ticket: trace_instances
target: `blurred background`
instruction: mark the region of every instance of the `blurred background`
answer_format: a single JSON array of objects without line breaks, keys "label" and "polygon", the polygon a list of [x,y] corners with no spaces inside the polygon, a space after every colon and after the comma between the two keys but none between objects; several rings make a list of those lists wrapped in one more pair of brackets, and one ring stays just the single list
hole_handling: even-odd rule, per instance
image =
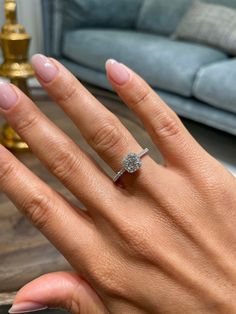
[{"label": "blurred background", "polygon": [[[32,37],[32,40],[30,48],[30,53],[29,51],[30,56],[37,52],[43,52],[43,30],[42,17],[41,4],[40,0],[19,0],[17,3],[17,13],[19,21],[19,22],[23,24]],[[0,15],[1,27],[5,20],[4,11],[4,0],[0,0]]]}]

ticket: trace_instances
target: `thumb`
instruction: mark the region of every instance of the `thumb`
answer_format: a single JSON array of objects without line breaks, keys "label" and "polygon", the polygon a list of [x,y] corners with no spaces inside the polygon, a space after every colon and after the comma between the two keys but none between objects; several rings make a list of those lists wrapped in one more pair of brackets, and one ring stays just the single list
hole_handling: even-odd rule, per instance
[{"label": "thumb", "polygon": [[74,314],[103,314],[107,313],[106,309],[97,295],[88,284],[75,273],[69,272],[56,272],[54,273],[46,274],[30,282],[19,291],[16,296],[13,305],[9,311],[9,313],[24,313],[38,311],[50,308],[59,308],[64,309]]}]

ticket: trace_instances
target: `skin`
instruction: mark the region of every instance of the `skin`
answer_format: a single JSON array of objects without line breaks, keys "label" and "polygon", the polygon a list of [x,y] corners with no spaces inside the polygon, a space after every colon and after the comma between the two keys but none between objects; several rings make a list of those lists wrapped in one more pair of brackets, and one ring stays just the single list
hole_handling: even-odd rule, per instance
[{"label": "skin", "polygon": [[[165,165],[158,165],[148,156],[143,157],[143,168],[137,174],[124,174],[117,185],[66,135],[47,118],[43,114],[30,99],[14,86],[19,99],[11,110],[1,110],[2,114],[28,144],[33,152],[50,170],[87,208],[86,214],[73,206],[37,177],[4,148],[0,146],[0,188],[12,201],[67,259],[76,273],[55,273],[44,275],[25,286],[17,294],[14,304],[32,302],[47,306],[64,308],[75,314],[99,313],[136,313],[180,313],[236,313],[236,179],[217,161],[206,152],[192,137],[175,114],[138,75],[129,69],[130,79],[123,85],[116,84],[111,77],[107,66],[108,77],[114,89],[131,110],[140,118],[165,160]],[[129,151],[140,152],[141,147],[119,120],[91,95],[71,73],[55,60],[51,60],[58,69],[58,75],[50,82],[46,83],[38,76],[39,81],[48,93],[73,121],[86,140],[111,167],[116,173],[120,168],[120,161]]]}]

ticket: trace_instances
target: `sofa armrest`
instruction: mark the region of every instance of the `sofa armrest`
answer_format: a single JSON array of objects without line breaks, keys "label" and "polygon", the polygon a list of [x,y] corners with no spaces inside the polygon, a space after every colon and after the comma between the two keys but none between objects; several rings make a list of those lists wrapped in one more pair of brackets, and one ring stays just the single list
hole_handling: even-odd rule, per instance
[{"label": "sofa armrest", "polygon": [[61,45],[64,33],[69,30],[81,28],[116,28],[131,29],[135,27],[140,8],[144,0],[68,0],[42,0],[42,5],[44,26],[45,46],[45,53],[55,56],[61,56]]}]

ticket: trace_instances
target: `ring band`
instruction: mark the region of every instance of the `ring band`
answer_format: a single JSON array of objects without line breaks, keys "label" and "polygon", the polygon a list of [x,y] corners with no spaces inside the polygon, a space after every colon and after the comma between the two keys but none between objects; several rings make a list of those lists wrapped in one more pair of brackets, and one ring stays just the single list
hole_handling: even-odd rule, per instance
[{"label": "ring band", "polygon": [[142,163],[141,158],[146,155],[149,151],[149,150],[150,149],[146,148],[139,153],[140,154],[133,153],[129,153],[123,160],[122,164],[123,166],[121,170],[114,176],[113,181],[115,182],[126,172],[130,173],[134,173],[140,169],[142,165]]}]

